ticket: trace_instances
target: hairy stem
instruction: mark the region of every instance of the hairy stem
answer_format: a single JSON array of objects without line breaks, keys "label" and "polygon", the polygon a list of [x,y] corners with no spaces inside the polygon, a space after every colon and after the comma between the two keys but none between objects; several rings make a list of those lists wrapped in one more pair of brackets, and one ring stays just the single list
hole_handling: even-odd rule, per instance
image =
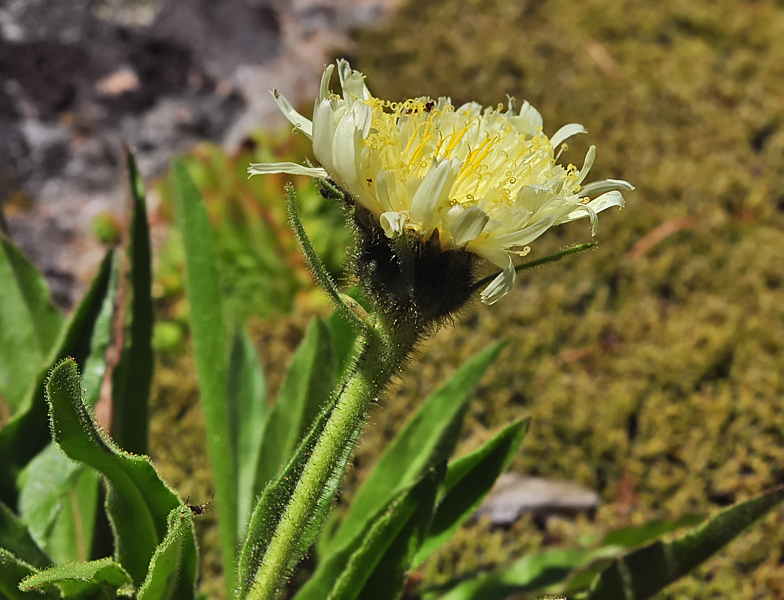
[{"label": "hairy stem", "polygon": [[319,508],[320,493],[334,472],[334,465],[356,442],[356,432],[365,421],[370,407],[389,382],[409,354],[421,332],[413,330],[390,335],[387,329],[377,326],[366,329],[364,348],[358,359],[355,371],[343,385],[335,407],[304,469],[289,503],[271,539],[246,600],[274,600],[279,594],[291,569],[298,560],[298,540]]}]

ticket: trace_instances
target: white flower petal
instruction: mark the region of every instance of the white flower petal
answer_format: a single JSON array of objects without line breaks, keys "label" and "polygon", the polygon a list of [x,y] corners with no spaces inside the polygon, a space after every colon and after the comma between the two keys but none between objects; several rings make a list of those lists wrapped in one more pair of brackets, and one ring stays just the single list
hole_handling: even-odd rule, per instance
[{"label": "white flower petal", "polygon": [[587,133],[587,131],[582,124],[571,123],[563,126],[554,134],[550,140],[551,144],[554,149],[559,147],[562,142],[576,134]]},{"label": "white flower petal", "polygon": [[492,238],[494,242],[505,248],[510,248],[527,245],[539,237],[546,231],[556,223],[556,216],[548,216],[521,230],[502,235]]},{"label": "white flower petal", "polygon": [[291,162],[284,162],[280,163],[261,163],[251,164],[248,168],[249,176],[260,174],[287,173],[293,175],[303,175],[316,178],[329,179],[330,177],[326,170],[322,168],[308,167]]},{"label": "white flower petal", "polygon": [[332,161],[335,174],[341,183],[351,192],[357,194],[357,167],[356,160],[358,153],[360,133],[357,129],[355,111],[352,110],[337,123],[332,144]]},{"label": "white flower petal", "polygon": [[488,261],[502,269],[506,269],[511,259],[509,252],[498,247],[498,246],[483,239],[484,240],[476,240],[469,243],[468,248],[473,252]]},{"label": "white flower petal", "polygon": [[428,235],[432,228],[435,220],[437,208],[446,198],[457,175],[461,163],[456,159],[449,161],[445,161],[433,166],[424,178],[411,199],[410,216],[412,221],[421,227],[423,234]]},{"label": "white flower petal", "polygon": [[446,210],[444,218],[445,222],[451,231],[452,225],[457,218],[459,216],[465,211],[464,207],[458,204],[451,206]]},{"label": "white flower petal", "polygon": [[531,129],[530,133],[533,134],[543,127],[543,119],[540,113],[526,100],[522,106],[519,115],[529,123]]},{"label": "white flower petal", "polygon": [[320,92],[319,97],[321,100],[328,99],[330,95],[329,89],[329,85],[334,69],[334,65],[327,65],[323,74],[320,85]]},{"label": "white flower petal", "polygon": [[460,246],[479,237],[490,218],[483,210],[476,206],[470,206],[458,216],[450,226],[453,241],[456,246]]},{"label": "white flower petal", "polygon": [[390,238],[394,238],[400,235],[403,231],[408,219],[407,215],[397,212],[389,212],[381,213],[379,220],[386,236]]},{"label": "white flower petal", "polygon": [[586,155],[583,167],[580,171],[578,179],[576,184],[581,184],[585,178],[588,174],[594,162],[596,153],[596,147],[593,145],[591,145]]},{"label": "white flower petal", "polygon": [[597,181],[587,184],[581,189],[580,194],[582,196],[589,196],[602,193],[613,190],[620,190],[631,191],[635,189],[630,183],[622,180],[607,179]]},{"label": "white flower petal", "polygon": [[376,173],[375,183],[376,189],[376,195],[384,211],[399,211],[407,208],[407,194],[401,198],[401,194],[405,194],[405,186],[399,186],[394,172],[390,171],[381,171]]},{"label": "white flower petal", "polygon": [[506,264],[503,268],[502,272],[495,278],[491,282],[480,294],[480,299],[484,304],[491,305],[498,301],[504,296],[513,288],[516,278],[516,272],[510,255],[506,254]]},{"label": "white flower petal", "polygon": [[555,194],[553,190],[546,186],[533,184],[535,185],[523,186],[518,192],[514,207],[518,210],[524,209],[533,214],[537,212],[551,200]]},{"label": "white flower petal", "polygon": [[587,216],[591,218],[592,228],[592,235],[596,235],[598,225],[596,215],[600,212],[608,208],[616,206],[621,208],[625,205],[625,201],[621,193],[617,191],[610,191],[589,202],[588,204],[580,206],[571,212],[557,220],[556,224],[560,224],[576,220]]},{"label": "white flower petal", "polygon": [[481,114],[483,110],[483,106],[476,102],[472,101],[464,104],[457,108],[455,112],[458,114],[464,113],[467,116],[476,116]]},{"label": "white flower petal", "polygon": [[352,70],[348,61],[342,59],[337,61],[339,75],[341,86],[344,92],[344,98],[346,102],[352,101],[352,96],[360,100],[366,100],[371,97],[370,93],[364,82],[365,76],[359,71]]},{"label": "white flower petal", "polygon": [[370,131],[372,124],[373,112],[371,107],[362,103],[355,103],[353,109],[355,116],[355,124],[357,128],[361,133],[362,139],[366,139]]},{"label": "white flower petal", "polygon": [[623,208],[625,205],[625,200],[622,194],[618,191],[610,191],[594,199],[586,205],[590,207],[597,213],[611,207],[616,207]]},{"label": "white flower petal", "polygon": [[586,213],[590,220],[591,228],[591,233],[592,237],[597,235],[598,229],[598,220],[596,211],[592,209],[589,205],[584,205],[582,208]]},{"label": "white flower petal", "polygon": [[277,90],[270,90],[281,111],[292,124],[310,138],[312,138],[312,122],[296,111],[286,98],[277,92]]},{"label": "white flower petal", "polygon": [[334,110],[329,100],[324,99],[320,102],[314,110],[313,127],[313,152],[315,157],[324,168],[330,171],[333,170],[334,165],[333,160],[333,143],[335,135]]}]

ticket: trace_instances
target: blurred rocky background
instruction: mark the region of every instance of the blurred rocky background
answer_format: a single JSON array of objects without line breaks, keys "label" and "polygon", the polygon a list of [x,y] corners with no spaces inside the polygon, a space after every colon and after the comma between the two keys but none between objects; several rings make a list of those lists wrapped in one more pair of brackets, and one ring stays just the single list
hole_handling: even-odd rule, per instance
[{"label": "blurred rocky background", "polygon": [[125,211],[125,186],[122,157],[124,143],[137,149],[141,172],[148,178],[164,174],[172,156],[203,140],[212,140],[230,151],[236,150],[254,127],[279,128],[283,120],[268,91],[278,87],[296,104],[314,96],[322,69],[335,52],[351,50],[347,31],[380,19],[391,9],[390,0],[73,0],[1,0],[0,5],[0,197],[11,236],[45,272],[58,303],[67,309],[75,303],[104,250],[91,228],[97,221],[122,221]]}]

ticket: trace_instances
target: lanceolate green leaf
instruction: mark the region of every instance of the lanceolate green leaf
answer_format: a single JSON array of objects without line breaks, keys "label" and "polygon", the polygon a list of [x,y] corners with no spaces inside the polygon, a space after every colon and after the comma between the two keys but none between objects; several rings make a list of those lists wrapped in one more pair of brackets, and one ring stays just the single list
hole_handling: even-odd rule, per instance
[{"label": "lanceolate green leaf", "polygon": [[448,459],[452,454],[468,403],[480,379],[503,347],[503,342],[485,349],[470,360],[441,388],[429,396],[388,447],[356,495],[337,534],[330,542],[330,546],[339,547],[363,530],[368,519],[389,502],[402,489],[410,485],[429,469],[440,462]]},{"label": "lanceolate green leaf", "polygon": [[25,525],[4,503],[0,502],[0,549],[4,549],[26,563],[36,568],[44,568],[52,564],[52,560],[36,543]]},{"label": "lanceolate green leaf", "polygon": [[59,592],[53,589],[41,592],[37,591],[29,592],[24,592],[19,589],[19,583],[25,578],[36,573],[36,569],[23,561],[7,550],[0,548],[0,596],[5,600],[39,600],[43,598],[54,600],[60,598]]},{"label": "lanceolate green leaf", "polygon": [[[167,517],[170,511],[180,505],[177,496],[160,478],[147,458],[122,452],[111,440],[106,437],[94,421],[82,398],[82,388],[74,360],[65,359],[52,372],[47,384],[47,396],[50,406],[52,432],[60,446],[71,459],[91,465],[106,477],[108,484],[107,509],[115,536],[116,560],[126,569],[137,586],[144,581],[150,561],[158,545],[165,537],[167,530]],[[178,583],[178,598],[193,598],[195,581],[180,579]],[[191,537],[185,549],[187,561],[196,562],[195,540]]]},{"label": "lanceolate green leaf", "polygon": [[[20,491],[19,510],[44,548],[56,562],[87,560],[92,546],[93,528],[98,502],[98,474],[93,469],[71,462],[54,443],[49,443],[25,468],[17,485]],[[115,304],[119,282],[119,262],[115,254],[113,258],[107,291],[94,324],[90,341],[90,352],[84,364],[85,403],[92,408],[98,402],[106,368],[106,354],[111,340],[114,322]]]},{"label": "lanceolate green leaf", "polygon": [[404,577],[418,548],[423,540],[431,520],[437,491],[444,478],[446,468],[443,464],[425,475],[420,481],[393,503],[383,516],[375,522],[347,563],[346,567],[329,596],[333,600],[391,600],[399,597],[404,583]]},{"label": "lanceolate green leaf", "polygon": [[141,454],[148,453],[149,398],[153,372],[153,356],[152,345],[153,319],[151,258],[150,238],[143,182],[138,171],[133,151],[128,151],[127,156],[127,167],[133,205],[133,209],[128,250],[128,274],[130,297],[127,309],[122,352],[113,374],[112,394],[113,412],[112,434],[117,443],[126,451]]},{"label": "lanceolate green leaf", "polygon": [[[195,580],[195,562],[183,561],[183,556],[187,554],[187,547],[194,534],[193,525],[193,516],[189,508],[182,506],[172,510],[168,517],[168,531],[166,536],[157,548],[152,558],[147,576],[139,591],[137,600],[177,600],[176,592],[178,582],[180,578],[191,581]],[[190,570],[181,574],[181,569]]]},{"label": "lanceolate green leaf", "polygon": [[630,549],[638,547],[679,529],[687,527],[693,527],[701,523],[705,519],[704,515],[687,514],[672,520],[653,520],[638,526],[627,527],[609,532],[601,542],[601,546],[618,546]]},{"label": "lanceolate green leaf", "polygon": [[89,356],[95,325],[110,289],[109,283],[114,261],[114,252],[109,252],[102,262],[88,292],[70,318],[48,361],[49,366],[40,371],[36,383],[11,421],[0,432],[0,455],[3,459],[0,463],[0,500],[15,507],[18,492],[15,483],[17,475],[25,465],[51,441],[47,425],[47,408],[44,391],[46,377],[53,366],[66,356],[71,356],[82,366]]},{"label": "lanceolate green leaf", "polygon": [[227,401],[230,420],[232,446],[237,466],[238,520],[237,526],[238,535],[242,534],[244,527],[252,509],[255,497],[254,484],[264,431],[269,411],[268,406],[266,379],[257,355],[254,344],[244,329],[236,328],[229,361]]},{"label": "lanceolate green leaf", "polygon": [[[477,451],[450,464],[447,471],[440,500],[430,523],[427,536],[418,547],[415,559],[408,561],[414,566],[419,564],[452,535],[457,528],[473,513],[491,488],[496,479],[506,468],[510,460],[518,450],[527,430],[528,420],[522,420],[508,426]],[[297,596],[297,600],[315,600],[325,597],[331,583],[343,569],[349,555],[367,534],[364,530],[349,543],[329,554],[312,578],[305,585]]]},{"label": "lanceolate green leaf", "polygon": [[[117,563],[110,558],[104,558],[99,560],[88,562],[78,562],[56,565],[26,577],[19,586],[22,591],[27,592],[34,590],[44,590],[55,587],[59,588],[65,597],[81,597],[103,591],[109,588],[115,590],[132,582],[128,573]],[[107,595],[101,597],[111,597]]]},{"label": "lanceolate green leaf", "polygon": [[444,594],[425,594],[426,599],[437,597],[439,600],[505,600],[512,595],[544,590],[550,586],[563,582],[573,570],[587,563],[602,552],[583,549],[554,549],[527,555],[510,566],[496,573],[484,574],[459,584]]},{"label": "lanceolate green leaf", "polygon": [[54,304],[49,287],[43,275],[21,250],[7,239],[2,238],[3,247],[13,269],[31,315],[42,356],[46,359],[59,338],[65,323],[65,317],[59,308]]},{"label": "lanceolate green leaf", "polygon": [[[87,560],[91,546],[93,527],[98,494],[98,480],[95,471],[84,465],[70,460],[56,444],[50,444],[29,463],[19,478],[20,491],[19,511],[24,522],[28,524],[31,533],[56,562],[64,562],[76,560]],[[88,470],[93,473],[92,497],[83,498],[84,502],[77,502],[77,488],[89,485],[81,481]],[[79,511],[79,518],[75,517],[75,510]]]},{"label": "lanceolate green leaf", "polygon": [[611,559],[621,556],[627,551],[642,546],[677,530],[689,527],[693,527],[704,521],[704,516],[688,514],[671,520],[653,520],[638,526],[620,528],[609,532],[600,543],[599,548],[601,552],[600,560],[593,560],[583,568],[569,575],[568,588],[560,593],[566,594],[585,591],[602,571],[609,566]]},{"label": "lanceolate green leaf", "polygon": [[51,302],[47,286],[42,276],[13,244],[0,234],[0,332],[0,394],[13,413],[20,409],[48,355],[53,344],[60,332],[63,318]]},{"label": "lanceolate green leaf", "polygon": [[333,386],[334,370],[332,348],[329,331],[321,319],[315,318],[309,325],[304,338],[291,361],[265,428],[258,465],[255,488],[256,493],[261,492],[266,484],[274,478],[289,460],[299,442],[310,427],[318,414],[328,403]]},{"label": "lanceolate green leaf", "polygon": [[[55,443],[51,443],[26,466],[18,485],[20,492],[20,511],[35,532],[43,547],[56,562],[63,562],[88,559],[94,542],[95,520],[98,513],[99,493],[99,475],[95,470],[83,464],[72,463]],[[115,311],[120,279],[119,258],[115,253],[113,257],[108,287],[92,331],[89,354],[84,363],[84,373],[85,403],[92,408],[97,404],[106,370],[107,351],[113,335]],[[107,546],[112,543],[109,539],[104,541]]]},{"label": "lanceolate green leaf", "polygon": [[[387,551],[398,532],[395,528],[401,529],[419,506],[423,491],[429,491],[432,482],[442,483],[444,474],[442,468],[436,478],[432,470],[419,482],[401,491],[366,522],[365,528],[340,547],[334,547],[325,559],[319,563],[319,567],[295,596],[295,600],[322,600],[328,597],[338,597],[343,600],[342,594],[351,593],[357,595],[364,586],[366,580],[375,564],[368,565],[368,561],[372,560],[375,552],[378,559]],[[428,522],[434,509],[430,501],[427,517]],[[411,548],[415,552],[421,539]]]},{"label": "lanceolate green leaf", "polygon": [[183,162],[175,160],[173,164],[173,186],[178,222],[184,242],[187,279],[187,293],[190,306],[191,324],[198,376],[207,432],[208,450],[214,479],[224,574],[227,592],[233,588],[234,564],[237,540],[237,467],[233,454],[226,397],[227,389],[228,343],[215,258],[212,246],[212,233],[205,205]]},{"label": "lanceolate green leaf", "polygon": [[119,285],[120,272],[119,255],[113,254],[107,290],[97,316],[91,333],[89,345],[89,353],[81,366],[85,390],[85,401],[90,408],[94,408],[100,398],[101,387],[106,371],[107,352],[112,338],[116,303]]},{"label": "lanceolate green leaf", "polygon": [[[47,535],[46,550],[56,562],[71,560],[87,560],[93,556],[97,518],[105,522],[106,518],[100,498],[100,476],[98,472],[84,464],[83,468],[63,498],[62,508]],[[107,533],[107,547],[111,549],[112,537]]]},{"label": "lanceolate green leaf", "polygon": [[339,381],[351,365],[351,360],[354,355],[355,344],[357,340],[357,334],[353,326],[340,311],[336,310],[327,318],[325,322],[329,330],[332,341],[335,364],[335,380]]},{"label": "lanceolate green leaf", "polygon": [[589,592],[580,597],[586,600],[642,600],[649,598],[705,561],[735,538],[746,528],[784,501],[784,486],[780,486],[768,492],[750,500],[726,508],[695,530],[669,542],[657,541],[617,559],[599,575]]},{"label": "lanceolate green leaf", "polygon": [[437,508],[426,539],[413,562],[415,566],[420,564],[434,551],[450,538],[462,523],[474,513],[493,486],[496,480],[506,469],[522,443],[528,428],[528,418],[509,425],[477,451],[450,464],[448,468],[443,494]]},{"label": "lanceolate green leaf", "polygon": [[[585,590],[598,573],[605,569],[612,560],[622,556],[627,549],[624,545],[644,542],[692,523],[695,517],[689,516],[669,522],[654,522],[638,527],[630,528],[609,534],[599,547],[592,549],[562,549],[546,550],[529,554],[512,564],[493,573],[487,573],[452,585],[448,584],[423,595],[428,599],[436,597],[440,600],[504,600],[512,595],[547,591],[572,598],[572,592]],[[439,589],[449,591],[440,594]]]}]

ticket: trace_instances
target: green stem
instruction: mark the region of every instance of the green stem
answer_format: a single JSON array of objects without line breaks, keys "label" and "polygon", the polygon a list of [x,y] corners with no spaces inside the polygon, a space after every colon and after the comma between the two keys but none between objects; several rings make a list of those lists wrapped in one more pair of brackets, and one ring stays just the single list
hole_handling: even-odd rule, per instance
[{"label": "green stem", "polygon": [[279,594],[291,567],[298,559],[298,540],[319,507],[320,492],[333,472],[333,466],[345,452],[346,448],[355,444],[356,432],[365,420],[372,403],[389,382],[409,353],[420,333],[415,330],[396,336],[388,336],[382,328],[368,328],[363,352],[360,354],[356,370],[343,387],[334,409],[304,469],[289,503],[269,544],[246,600],[274,600]]}]

